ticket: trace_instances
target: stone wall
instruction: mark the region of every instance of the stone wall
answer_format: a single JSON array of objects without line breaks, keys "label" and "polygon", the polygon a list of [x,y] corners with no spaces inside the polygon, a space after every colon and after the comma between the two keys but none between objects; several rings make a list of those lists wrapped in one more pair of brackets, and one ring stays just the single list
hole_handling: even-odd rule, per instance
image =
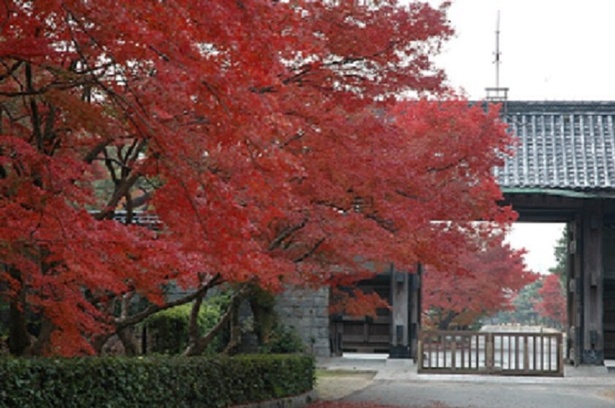
[{"label": "stone wall", "polygon": [[277,298],[275,309],[280,322],[289,327],[294,327],[302,338],[306,346],[307,350],[317,357],[330,357],[329,326],[329,287],[318,289],[304,289],[296,288],[287,290]]}]

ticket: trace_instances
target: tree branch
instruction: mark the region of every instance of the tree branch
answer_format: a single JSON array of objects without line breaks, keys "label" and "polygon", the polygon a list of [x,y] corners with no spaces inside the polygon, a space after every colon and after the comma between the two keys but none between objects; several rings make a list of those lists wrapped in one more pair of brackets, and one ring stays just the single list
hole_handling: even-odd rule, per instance
[{"label": "tree branch", "polygon": [[123,319],[118,317],[114,322],[116,330],[118,330],[133,325],[142,321],[151,315],[157,312],[188,303],[206,293],[210,288],[222,283],[221,274],[217,274],[203,286],[196,291],[190,294],[171,302],[166,303],[162,306],[154,304],[151,305],[141,312]]},{"label": "tree branch", "polygon": [[24,62],[23,60],[19,60],[16,62],[11,66],[10,67],[3,63],[1,64],[4,65],[7,69],[6,74],[4,74],[0,75],[0,81],[2,81],[13,75],[19,68]]},{"label": "tree branch", "polygon": [[285,228],[268,246],[268,250],[271,251],[279,247],[282,243],[286,239],[296,232],[304,228],[307,223],[307,219],[305,217],[302,222],[294,226]]},{"label": "tree branch", "polygon": [[239,301],[251,290],[251,286],[248,284],[244,284],[232,297],[227,309],[213,328],[206,334],[196,339],[196,341],[190,343],[182,354],[185,356],[193,356],[202,354],[206,347],[212,340],[225,326],[229,321],[232,316],[234,308],[238,305]]},{"label": "tree branch", "polygon": [[298,263],[303,261],[315,253],[318,249],[324,242],[326,238],[321,238],[311,249],[302,255],[298,257],[293,260],[294,263]]}]

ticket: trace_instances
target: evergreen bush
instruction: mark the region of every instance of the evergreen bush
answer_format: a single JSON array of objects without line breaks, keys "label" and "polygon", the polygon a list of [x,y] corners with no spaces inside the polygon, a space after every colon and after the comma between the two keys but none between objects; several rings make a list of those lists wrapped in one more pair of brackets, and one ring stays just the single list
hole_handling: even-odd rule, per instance
[{"label": "evergreen bush", "polygon": [[[146,352],[148,353],[172,355],[179,354],[186,348],[188,340],[188,330],[192,304],[187,304],[161,311],[149,317],[144,323],[149,341]],[[228,305],[229,299],[229,295],[219,294],[206,299],[201,306],[198,316],[199,335],[204,334],[212,328],[218,321]],[[211,344],[208,351],[215,352],[219,349],[221,340],[219,335]]]},{"label": "evergreen bush", "polygon": [[314,382],[314,361],[312,357],[303,355],[244,355],[236,357],[208,357],[104,358],[48,359],[0,358],[0,407],[40,408],[55,407],[77,408],[106,407],[204,407],[219,408],[286,397],[303,393],[312,389]]}]

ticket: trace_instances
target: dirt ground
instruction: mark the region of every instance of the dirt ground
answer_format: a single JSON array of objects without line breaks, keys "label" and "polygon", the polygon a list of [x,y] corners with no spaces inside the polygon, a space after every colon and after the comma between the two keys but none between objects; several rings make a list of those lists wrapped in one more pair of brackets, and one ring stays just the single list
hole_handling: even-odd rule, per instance
[{"label": "dirt ground", "polygon": [[329,401],[343,398],[355,392],[362,390],[373,383],[373,379],[377,372],[373,371],[339,370],[334,370],[318,369],[316,373],[317,381],[315,386],[321,400]]},{"label": "dirt ground", "polygon": [[606,391],[603,393],[603,397],[608,399],[612,400],[614,405],[615,405],[615,390],[608,390],[610,391]]}]

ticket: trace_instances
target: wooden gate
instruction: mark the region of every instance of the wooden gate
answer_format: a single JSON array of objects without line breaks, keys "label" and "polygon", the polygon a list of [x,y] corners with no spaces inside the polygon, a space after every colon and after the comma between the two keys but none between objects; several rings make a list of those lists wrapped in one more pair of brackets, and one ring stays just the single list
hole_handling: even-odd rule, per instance
[{"label": "wooden gate", "polygon": [[480,332],[440,331],[425,331],[420,334],[419,340],[418,373],[459,374],[523,375],[528,376],[563,376],[563,346],[561,333],[502,333]]},{"label": "wooden gate", "polygon": [[342,355],[342,352],[377,353],[389,353],[390,341],[390,316],[380,316],[374,319],[366,318],[353,318],[348,316],[344,316],[332,322],[331,328],[335,344],[332,344],[332,350],[334,355]]},{"label": "wooden gate", "polygon": [[[332,354],[341,356],[343,352],[376,353],[388,353],[391,341],[390,336],[391,314],[390,309],[378,309],[376,318],[358,317],[354,317],[345,315],[337,316],[332,319],[330,327],[332,338]],[[390,300],[390,283],[391,277],[387,274],[376,275],[373,279],[361,281],[356,284],[357,288],[366,293],[377,293],[381,298]]]}]

